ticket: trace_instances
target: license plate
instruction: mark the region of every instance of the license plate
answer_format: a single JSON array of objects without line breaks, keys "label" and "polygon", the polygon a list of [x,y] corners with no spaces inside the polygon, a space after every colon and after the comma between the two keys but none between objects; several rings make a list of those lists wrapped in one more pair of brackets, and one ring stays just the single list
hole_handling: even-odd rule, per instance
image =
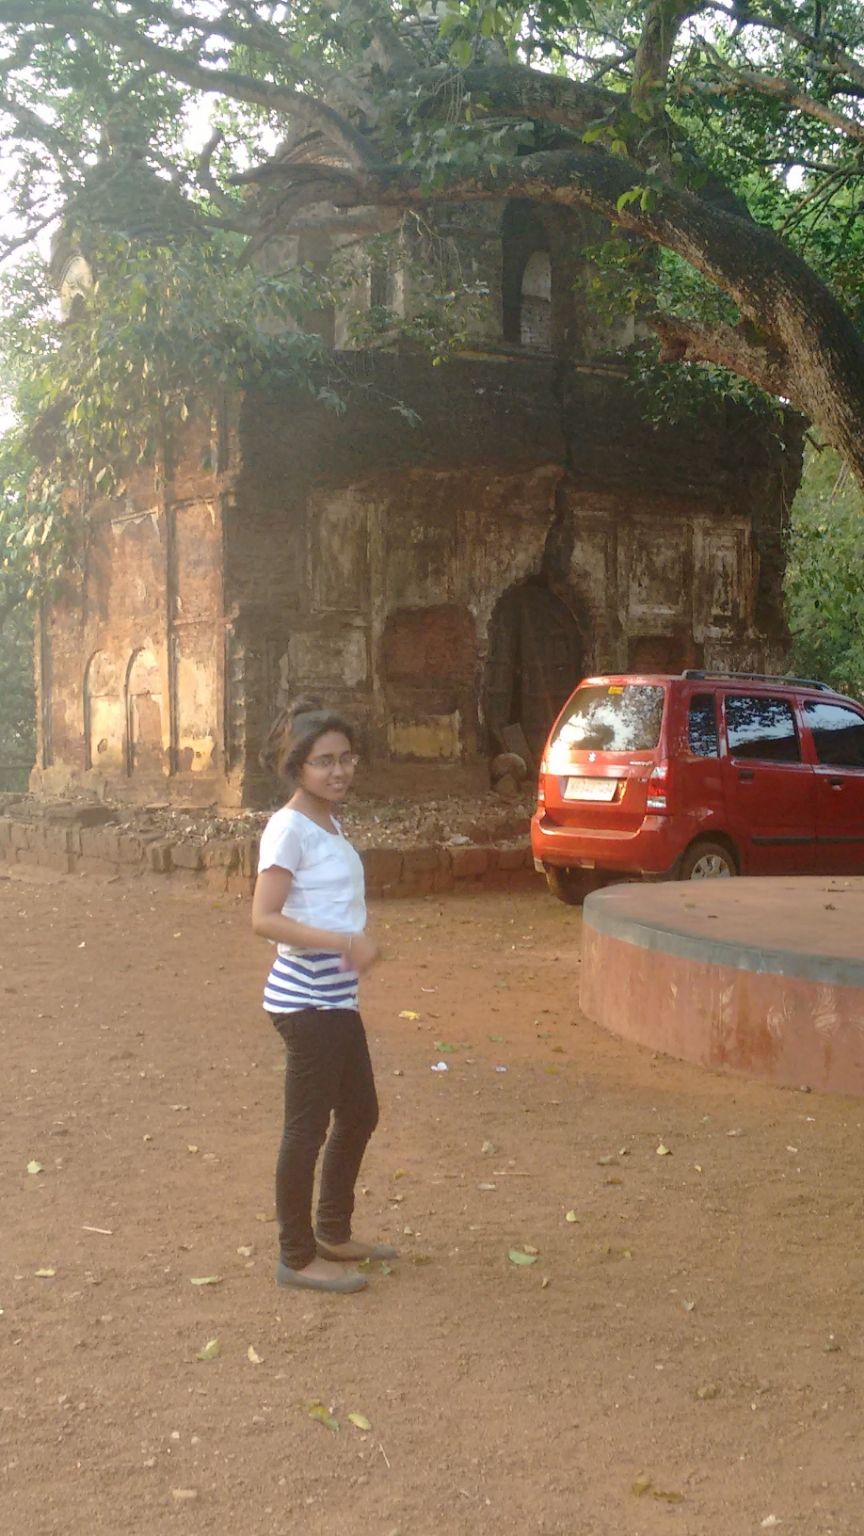
[{"label": "license plate", "polygon": [[610,802],[614,798],[618,781],[610,778],[593,778],[571,777],[566,782],[564,790],[564,799],[569,800]]}]

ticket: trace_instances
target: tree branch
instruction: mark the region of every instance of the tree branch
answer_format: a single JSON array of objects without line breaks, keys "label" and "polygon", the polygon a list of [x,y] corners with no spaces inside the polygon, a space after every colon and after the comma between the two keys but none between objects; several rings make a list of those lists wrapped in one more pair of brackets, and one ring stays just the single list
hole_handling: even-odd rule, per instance
[{"label": "tree branch", "polygon": [[[566,207],[587,206],[614,224],[674,252],[736,302],[743,319],[739,328],[689,329],[691,347],[698,337],[703,353],[714,335],[710,356],[785,399],[820,425],[864,482],[864,446],[859,425],[864,413],[864,341],[855,331],[837,300],[805,262],[767,229],[745,221],[668,182],[659,182],[655,199],[643,209],[640,199],[643,172],[631,162],[595,146],[580,146],[491,163],[478,172],[429,189],[416,172],[399,166],[364,170],[320,166],[308,168],[314,195],[306,200],[347,208],[368,205],[407,208],[437,202],[469,203],[480,200],[514,198]],[[297,212],[302,208],[303,186],[289,184]]]},{"label": "tree branch", "polygon": [[184,51],[157,43],[141,30],[106,11],[66,4],[61,0],[0,0],[0,24],[47,24],[65,29],[67,35],[98,37],[127,56],[147,61],[173,78],[203,92],[216,93],[271,111],[288,114],[294,121],[321,129],[340,149],[350,164],[361,166],[372,158],[369,141],[342,116],[321,100],[290,87],[263,80],[226,68],[215,68],[199,64]]},{"label": "tree branch", "polygon": [[665,313],[657,312],[646,316],[646,322],[660,340],[660,362],[710,362],[746,378],[774,396],[782,396],[788,373],[788,358],[782,351],[756,339],[753,327],[746,324],[733,327],[717,323],[709,327]]},{"label": "tree branch", "polygon": [[724,15],[735,23],[736,29],[750,28],[761,29],[785,36],[799,45],[816,61],[817,68],[823,73],[844,76],[864,91],[864,68],[846,49],[833,31],[817,36],[798,27],[791,21],[774,12],[770,17],[736,4],[726,6],[715,0],[705,0],[702,9]]},{"label": "tree branch", "polygon": [[4,262],[18,250],[33,242],[36,236],[57,220],[56,210],[52,209],[49,213],[34,222],[20,235],[0,242],[0,263]]},{"label": "tree branch", "polygon": [[219,186],[212,173],[212,157],[225,138],[221,129],[216,129],[201,151],[196,168],[196,180],[222,214],[226,216],[234,229],[250,232],[248,219],[244,221],[242,216],[244,212],[242,203],[228,194]]},{"label": "tree branch", "polygon": [[676,39],[684,20],[701,10],[701,0],[650,0],[634,62],[630,94],[630,101],[635,111],[643,110],[648,118],[655,120],[662,115],[665,100],[669,69]]},{"label": "tree branch", "polygon": [[69,182],[72,178],[72,168],[77,158],[76,147],[62,131],[45,122],[29,107],[11,98],[5,91],[0,96],[0,116],[6,114],[16,123],[21,140],[37,142],[49,153],[64,181]]},{"label": "tree branch", "polygon": [[780,77],[767,76],[757,71],[745,70],[725,70],[726,80],[716,82],[682,83],[676,87],[675,95],[682,98],[689,96],[731,96],[748,90],[772,98],[805,115],[820,121],[841,134],[858,142],[864,142],[864,124],[845,114],[839,112],[801,91],[791,82]]}]

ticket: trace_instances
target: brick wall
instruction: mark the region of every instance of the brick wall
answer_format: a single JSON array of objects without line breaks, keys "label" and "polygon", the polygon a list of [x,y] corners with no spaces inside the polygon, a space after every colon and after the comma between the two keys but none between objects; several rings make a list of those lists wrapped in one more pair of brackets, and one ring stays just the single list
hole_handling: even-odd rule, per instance
[{"label": "brick wall", "polygon": [[[257,836],[217,837],[203,843],[120,827],[106,820],[100,807],[76,808],[69,807],[35,819],[11,813],[0,816],[0,866],[34,866],[64,874],[125,876],[158,875],[217,892],[251,897],[257,868],[258,840]],[[501,889],[537,883],[528,842],[503,846],[442,845],[402,850],[384,848],[361,850],[369,897],[403,897],[491,887]]]}]

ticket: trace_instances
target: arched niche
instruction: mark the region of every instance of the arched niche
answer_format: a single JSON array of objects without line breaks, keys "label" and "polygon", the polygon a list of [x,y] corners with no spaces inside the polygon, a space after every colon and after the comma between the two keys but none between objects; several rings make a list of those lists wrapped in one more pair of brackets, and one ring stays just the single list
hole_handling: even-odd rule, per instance
[{"label": "arched niche", "polygon": [[[541,301],[544,290],[548,307],[547,351],[552,347],[551,313],[552,269],[549,233],[540,214],[527,202],[512,199],[506,206],[501,221],[502,264],[502,328],[504,340],[513,345],[525,345],[524,334],[530,327],[529,318],[532,302]],[[528,310],[523,314],[527,298]]]},{"label": "arched niche", "polygon": [[484,697],[484,713],[492,750],[527,748],[536,765],[555,716],[583,674],[585,650],[582,633],[573,612],[541,576],[533,576],[507,589],[497,602],[490,618]]},{"label": "arched niche", "polygon": [[127,753],[127,769],[130,775],[162,770],[166,757],[163,735],[163,707],[162,674],[156,657],[149,648],[140,648],[132,654],[127,670],[126,685]]},{"label": "arched niche", "polygon": [[93,653],[86,666],[83,686],[85,758],[87,768],[107,773],[122,771],[124,765],[126,729],[125,713],[119,667],[116,661],[108,652],[100,650]]},{"label": "arched niche", "polygon": [[521,282],[519,324],[521,345],[534,351],[551,352],[553,339],[552,324],[552,283],[551,258],[548,250],[535,250],[529,257],[524,268]]},{"label": "arched niche", "polygon": [[595,320],[587,289],[586,246],[608,237],[604,222],[575,209],[536,205],[524,199],[510,199],[505,206],[500,224],[501,250],[502,335],[505,342],[534,354],[581,355],[594,334]]}]

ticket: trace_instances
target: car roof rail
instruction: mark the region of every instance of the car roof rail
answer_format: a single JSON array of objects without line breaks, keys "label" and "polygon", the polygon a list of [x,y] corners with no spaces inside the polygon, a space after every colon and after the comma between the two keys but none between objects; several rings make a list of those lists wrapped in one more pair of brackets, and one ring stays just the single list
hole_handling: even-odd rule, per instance
[{"label": "car roof rail", "polygon": [[805,687],[822,692],[835,693],[835,689],[825,682],[788,675],[775,675],[738,671],[687,669],[681,673],[682,678],[689,680],[723,680],[746,681],[777,685]]}]

